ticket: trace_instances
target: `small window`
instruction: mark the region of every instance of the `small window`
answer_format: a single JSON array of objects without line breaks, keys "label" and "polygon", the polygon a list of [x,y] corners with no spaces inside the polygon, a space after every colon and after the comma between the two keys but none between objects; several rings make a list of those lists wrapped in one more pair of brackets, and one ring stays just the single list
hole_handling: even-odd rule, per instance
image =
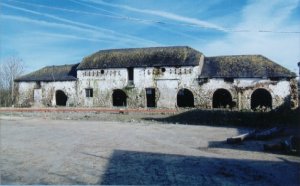
[{"label": "small window", "polygon": [[278,77],[270,77],[270,80],[273,81],[279,81],[281,79]]},{"label": "small window", "polygon": [[224,81],[229,83],[233,83],[234,82],[234,78],[224,78]]},{"label": "small window", "polygon": [[199,79],[198,77],[198,81],[199,85],[201,85],[207,83],[209,79],[208,78],[204,78],[200,77]]},{"label": "small window", "polygon": [[86,90],[85,88],[86,96],[87,97],[93,97],[93,89],[91,88],[87,88]]},{"label": "small window", "polygon": [[102,74],[104,74],[104,70],[102,68],[101,73]]},{"label": "small window", "polygon": [[37,81],[35,87],[35,89],[40,89],[41,87],[41,82],[39,81]]},{"label": "small window", "polygon": [[134,75],[133,68],[131,67],[129,68],[128,69],[128,79],[129,81],[133,81],[134,79]]},{"label": "small window", "polygon": [[164,72],[167,70],[165,68],[161,68],[161,72],[165,73]]}]

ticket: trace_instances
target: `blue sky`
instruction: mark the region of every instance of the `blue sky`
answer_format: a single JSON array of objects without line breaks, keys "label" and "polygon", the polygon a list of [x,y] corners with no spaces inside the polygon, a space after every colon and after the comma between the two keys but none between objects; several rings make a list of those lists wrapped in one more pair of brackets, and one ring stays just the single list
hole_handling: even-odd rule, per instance
[{"label": "blue sky", "polygon": [[27,72],[35,70],[48,65],[70,64],[80,62],[83,57],[102,49],[184,45],[190,46],[202,52],[207,56],[246,54],[261,54],[295,72],[299,71],[296,63],[300,61],[300,0],[188,0],[182,1],[174,0],[65,0],[0,0],[0,61],[4,62],[9,56],[17,56],[24,60]]}]

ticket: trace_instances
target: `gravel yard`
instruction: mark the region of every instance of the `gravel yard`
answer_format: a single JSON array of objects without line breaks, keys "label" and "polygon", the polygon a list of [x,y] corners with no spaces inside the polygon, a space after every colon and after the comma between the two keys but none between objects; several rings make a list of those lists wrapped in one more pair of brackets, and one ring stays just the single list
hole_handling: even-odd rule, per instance
[{"label": "gravel yard", "polygon": [[1,173],[1,184],[133,184],[193,185],[285,185],[300,185],[300,157],[280,154],[265,153],[262,149],[262,144],[275,141],[247,141],[239,145],[230,145],[225,143],[226,138],[248,131],[249,129],[241,127],[198,125],[190,125],[161,122],[156,120],[167,115],[138,113],[129,114],[105,113],[98,114],[74,113],[20,113],[16,114],[6,113],[0,113],[1,131],[1,157],[0,161]]}]

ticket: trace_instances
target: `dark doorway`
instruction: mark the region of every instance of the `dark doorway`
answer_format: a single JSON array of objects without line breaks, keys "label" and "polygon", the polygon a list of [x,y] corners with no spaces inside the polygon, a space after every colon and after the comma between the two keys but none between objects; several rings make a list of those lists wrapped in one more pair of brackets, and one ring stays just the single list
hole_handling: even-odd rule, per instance
[{"label": "dark doorway", "polygon": [[190,90],[186,89],[181,89],[178,91],[177,98],[177,106],[180,107],[194,107],[194,98],[193,94]]},{"label": "dark doorway", "polygon": [[130,67],[128,69],[128,79],[129,81],[133,81],[134,79],[134,74],[133,69],[134,68]]},{"label": "dark doorway", "polygon": [[230,92],[225,89],[219,89],[215,91],[213,95],[213,108],[232,108],[233,104],[232,101],[232,97],[230,93]]},{"label": "dark doorway", "polygon": [[262,89],[257,89],[252,93],[251,98],[251,109],[254,110],[257,108],[261,108],[264,107],[268,108],[272,108],[272,97],[268,90]]},{"label": "dark doorway", "polygon": [[127,96],[124,91],[120,90],[121,89],[118,89],[114,90],[112,95],[113,101],[113,106],[125,106],[123,107],[127,106]]},{"label": "dark doorway", "polygon": [[56,105],[59,106],[66,106],[66,103],[68,98],[66,94],[62,91],[61,90],[57,90],[56,93]]},{"label": "dark doorway", "polygon": [[146,95],[147,103],[147,107],[156,107],[156,103],[155,99],[156,99],[155,93],[155,89],[153,88],[146,88]]}]

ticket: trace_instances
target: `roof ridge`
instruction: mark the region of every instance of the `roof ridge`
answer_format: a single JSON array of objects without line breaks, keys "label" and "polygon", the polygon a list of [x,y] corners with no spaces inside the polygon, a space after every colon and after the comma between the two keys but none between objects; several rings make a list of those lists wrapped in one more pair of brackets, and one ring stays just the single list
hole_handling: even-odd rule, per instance
[{"label": "roof ridge", "polygon": [[162,66],[193,66],[198,65],[201,57],[202,53],[188,46],[162,46],[158,47],[131,48],[114,49],[100,50],[88,56],[84,57],[77,69],[80,70],[86,69],[109,68],[124,68],[129,67]]},{"label": "roof ridge", "polygon": [[205,56],[206,58],[221,57],[234,57],[249,56],[258,56],[267,58],[263,55],[259,54],[237,54],[235,55],[224,55],[210,56]]}]

